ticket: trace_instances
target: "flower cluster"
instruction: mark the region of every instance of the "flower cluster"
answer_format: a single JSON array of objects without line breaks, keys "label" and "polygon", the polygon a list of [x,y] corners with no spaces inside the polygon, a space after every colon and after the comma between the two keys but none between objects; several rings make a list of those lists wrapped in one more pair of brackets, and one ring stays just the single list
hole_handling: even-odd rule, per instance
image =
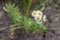
[{"label": "flower cluster", "polygon": [[36,10],[38,11],[34,11],[33,10],[32,15],[39,25],[40,24],[40,20],[41,22],[43,18],[43,21],[46,21],[46,15],[43,15],[42,11]]}]

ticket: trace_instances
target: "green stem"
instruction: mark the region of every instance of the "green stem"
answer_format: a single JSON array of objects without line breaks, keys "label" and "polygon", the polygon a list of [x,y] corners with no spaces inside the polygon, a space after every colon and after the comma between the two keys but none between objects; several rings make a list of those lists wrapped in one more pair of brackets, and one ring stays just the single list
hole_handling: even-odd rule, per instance
[{"label": "green stem", "polygon": [[26,11],[26,12],[28,16],[28,13],[32,0],[30,0],[29,4]]}]

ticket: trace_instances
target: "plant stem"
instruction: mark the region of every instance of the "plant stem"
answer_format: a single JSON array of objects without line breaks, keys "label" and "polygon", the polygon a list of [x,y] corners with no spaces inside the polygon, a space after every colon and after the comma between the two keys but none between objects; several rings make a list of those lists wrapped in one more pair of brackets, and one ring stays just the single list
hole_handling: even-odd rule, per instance
[{"label": "plant stem", "polygon": [[27,8],[26,13],[28,16],[28,13],[32,0],[30,0],[29,4]]}]

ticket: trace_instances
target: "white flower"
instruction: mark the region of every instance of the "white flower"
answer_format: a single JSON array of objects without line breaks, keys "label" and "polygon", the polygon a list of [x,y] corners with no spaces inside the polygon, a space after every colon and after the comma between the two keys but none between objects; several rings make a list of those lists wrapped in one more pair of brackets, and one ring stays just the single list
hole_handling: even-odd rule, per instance
[{"label": "white flower", "polygon": [[44,21],[48,20],[46,19],[46,15],[43,16],[43,21]]},{"label": "white flower", "polygon": [[37,10],[37,14],[42,18],[43,15],[42,11]]},{"label": "white flower", "polygon": [[37,21],[41,21],[41,17],[39,15],[35,17],[36,22]]},{"label": "white flower", "polygon": [[36,13],[37,11],[37,16],[35,16],[35,20],[39,21],[43,20],[42,19],[43,14],[42,11],[37,10]]},{"label": "white flower", "polygon": [[[43,14],[42,11],[38,10],[37,11],[33,11],[32,13],[32,17],[33,16],[37,23],[38,24],[42,23],[42,20],[41,22]],[[44,22],[45,20],[45,15],[44,17]]]},{"label": "white flower", "polygon": [[37,10],[37,14],[40,15],[44,14],[42,12],[42,11]]},{"label": "white flower", "polygon": [[37,14],[38,16],[37,11],[33,11],[32,14],[33,17],[37,16]]}]

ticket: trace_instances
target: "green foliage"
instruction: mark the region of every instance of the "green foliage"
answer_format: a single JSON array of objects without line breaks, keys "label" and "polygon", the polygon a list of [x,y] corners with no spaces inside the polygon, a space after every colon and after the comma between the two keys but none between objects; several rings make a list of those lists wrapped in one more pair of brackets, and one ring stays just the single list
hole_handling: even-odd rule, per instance
[{"label": "green foliage", "polygon": [[42,31],[46,32],[48,29],[47,27],[42,24],[40,24],[39,27]]},{"label": "green foliage", "polygon": [[[30,10],[31,12],[30,8],[32,8],[32,11],[33,10],[40,9],[41,7],[45,7],[46,3],[47,1],[48,3],[48,0],[44,0],[42,3],[42,0],[9,0],[13,3],[14,2],[18,7],[19,5],[20,10],[27,15],[29,15]],[[33,8],[31,7],[33,7],[35,8]],[[36,1],[38,2],[35,2]],[[33,5],[32,6],[32,4],[33,4]]]},{"label": "green foliage", "polygon": [[32,30],[33,34],[34,34],[40,31],[41,31],[45,32],[49,29],[43,25],[42,26],[42,22],[40,25],[35,22],[37,21],[33,21],[33,27],[32,25],[33,32]]},{"label": "green foliage", "polygon": [[6,6],[5,10],[7,10],[7,11],[10,16],[11,20],[13,24],[13,26],[10,26],[10,31],[13,31],[17,29],[21,28],[21,23],[22,25],[21,21],[22,19],[20,18],[22,18],[20,14],[19,10],[17,6],[14,5],[16,4],[13,4],[10,2],[6,4]]},{"label": "green foliage", "polygon": [[39,29],[37,24],[36,21],[33,21],[33,27],[32,25],[33,32],[32,30],[33,34],[37,33],[37,31],[41,30]]},{"label": "green foliage", "polygon": [[23,26],[24,24],[23,28],[24,28],[26,33],[28,34],[28,33],[32,32],[32,34],[34,34],[40,31],[46,32],[48,30],[47,27],[46,27],[41,23],[40,25],[36,23],[36,21],[31,19],[26,16],[24,16]]},{"label": "green foliage", "polygon": [[[31,32],[34,34],[40,31],[40,30],[46,32],[47,31],[47,27],[43,26],[42,23],[39,25],[35,22],[37,21],[31,19],[27,16],[26,15],[28,14],[26,14],[23,16],[21,16],[19,10],[17,6],[15,8],[15,5],[10,3],[8,3],[6,4],[6,8],[8,11],[10,16],[13,23],[12,27],[11,25],[10,28],[11,31],[14,30],[21,28],[23,28],[27,34]],[[27,6],[29,4],[27,3],[26,3]],[[28,2],[28,0],[26,1]],[[4,27],[4,29],[5,29],[5,28]]]},{"label": "green foliage", "polygon": [[31,26],[29,22],[30,22],[30,19],[27,17],[25,15],[23,20],[24,20],[23,22],[23,26],[25,30],[26,33],[30,33],[29,32],[31,28]]},{"label": "green foliage", "polygon": [[21,0],[20,5],[20,7],[21,5],[23,10],[26,14],[27,13],[31,4],[32,0]]},{"label": "green foliage", "polygon": [[15,5],[10,3],[7,3],[6,5],[7,11],[8,9],[9,14],[11,17],[13,23],[20,23],[20,19],[21,19],[20,13],[18,7],[15,7]]},{"label": "green foliage", "polygon": [[[35,1],[34,0],[21,0],[19,1],[19,4],[16,5],[20,6],[20,9],[23,13],[25,13],[26,15],[29,15],[29,13],[31,12],[31,9],[30,8],[32,8],[32,10],[36,10],[36,9],[39,9],[40,10],[41,7],[45,7],[46,6],[46,4],[48,2],[48,0],[44,0],[43,3],[42,0],[37,0],[37,2],[35,2],[36,0]],[[34,8],[32,8],[33,6]],[[34,3],[33,2],[34,2]],[[33,5],[32,5],[33,4]]]},{"label": "green foliage", "polygon": [[53,1],[56,5],[58,2],[58,0],[53,0]]},{"label": "green foliage", "polygon": [[34,10],[39,9],[42,7],[42,8],[46,6],[48,4],[45,4],[49,1],[47,0],[42,1],[44,0],[39,0],[34,4],[37,4],[35,8],[34,9]]}]

